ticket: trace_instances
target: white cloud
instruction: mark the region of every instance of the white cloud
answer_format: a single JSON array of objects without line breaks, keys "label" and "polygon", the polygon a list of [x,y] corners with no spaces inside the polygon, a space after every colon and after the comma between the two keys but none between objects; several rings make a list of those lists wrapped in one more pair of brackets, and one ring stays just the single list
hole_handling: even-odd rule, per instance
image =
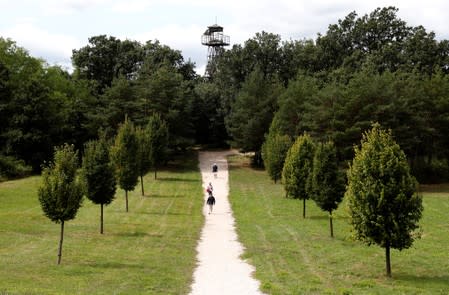
[{"label": "white cloud", "polygon": [[71,63],[70,61],[73,48],[79,48],[81,44],[76,38],[70,36],[58,34],[53,34],[47,31],[41,29],[29,23],[20,23],[8,29],[0,31],[0,35],[14,40],[19,46],[23,47],[29,51],[31,55],[38,58],[42,58],[51,64],[58,64],[69,68]]},{"label": "white cloud", "polygon": [[152,4],[152,2],[145,0],[128,0],[124,1],[118,1],[113,4],[112,9],[113,11],[123,13],[134,13],[141,12],[149,8]]}]

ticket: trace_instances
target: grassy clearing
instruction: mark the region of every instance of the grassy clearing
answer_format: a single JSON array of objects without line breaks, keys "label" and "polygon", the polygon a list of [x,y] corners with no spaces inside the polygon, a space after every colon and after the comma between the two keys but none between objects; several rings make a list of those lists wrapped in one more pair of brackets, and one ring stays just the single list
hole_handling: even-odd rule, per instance
[{"label": "grassy clearing", "polygon": [[263,291],[272,294],[449,294],[449,186],[442,186],[434,190],[430,187],[422,187],[424,199],[424,215],[421,223],[423,235],[411,248],[403,251],[392,250],[392,280],[385,276],[385,260],[384,249],[377,246],[369,247],[352,240],[347,217],[346,205],[344,201],[334,216],[334,239],[329,237],[328,217],[311,201],[307,201],[307,219],[302,219],[302,202],[285,198],[282,186],[271,182],[264,171],[254,170],[248,167],[248,160],[242,157],[230,157],[230,197],[240,239],[246,248],[245,256],[257,269],[255,276],[261,281]]},{"label": "grassy clearing", "polygon": [[119,190],[113,203],[105,208],[105,235],[99,234],[99,219],[100,207],[85,199],[75,220],[66,222],[62,262],[60,266],[56,265],[60,226],[48,220],[42,213],[37,196],[37,188],[41,183],[40,177],[32,177],[20,180],[0,183],[0,294],[185,294],[189,291],[196,257],[196,247],[203,221],[203,217],[201,213],[202,197],[201,177],[197,166],[197,154],[192,154],[190,158],[172,164],[169,169],[158,172],[158,180],[154,181],[154,175],[150,173],[144,178],[146,197],[140,197],[140,183],[129,197],[129,213],[125,213],[124,192]]}]

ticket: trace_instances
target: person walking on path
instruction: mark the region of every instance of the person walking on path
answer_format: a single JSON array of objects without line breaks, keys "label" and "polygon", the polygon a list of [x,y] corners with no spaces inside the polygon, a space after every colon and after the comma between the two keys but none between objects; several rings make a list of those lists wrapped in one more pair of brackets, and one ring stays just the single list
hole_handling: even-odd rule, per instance
[{"label": "person walking on path", "polygon": [[211,214],[213,210],[213,206],[215,205],[215,198],[211,193],[208,198],[206,203],[209,205],[209,213],[207,214]]},{"label": "person walking on path", "polygon": [[213,193],[213,187],[211,182],[209,182],[209,184],[206,189],[206,191],[208,194],[208,196],[211,196]]},{"label": "person walking on path", "polygon": [[212,171],[214,174],[214,178],[217,178],[218,168],[218,166],[215,162],[212,166]]}]

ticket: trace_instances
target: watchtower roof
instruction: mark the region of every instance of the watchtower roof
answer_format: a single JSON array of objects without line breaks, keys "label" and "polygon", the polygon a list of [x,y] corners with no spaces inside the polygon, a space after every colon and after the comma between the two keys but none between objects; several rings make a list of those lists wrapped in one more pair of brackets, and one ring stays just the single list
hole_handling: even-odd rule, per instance
[{"label": "watchtower roof", "polygon": [[213,25],[207,27],[209,28],[205,31],[204,35],[209,35],[216,32],[223,32],[223,27],[218,25],[219,24],[215,24]]}]

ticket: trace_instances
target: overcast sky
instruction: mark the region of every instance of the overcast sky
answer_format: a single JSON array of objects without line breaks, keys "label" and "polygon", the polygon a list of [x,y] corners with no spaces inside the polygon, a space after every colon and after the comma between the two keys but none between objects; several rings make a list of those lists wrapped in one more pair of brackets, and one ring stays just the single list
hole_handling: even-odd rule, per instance
[{"label": "overcast sky", "polygon": [[399,8],[398,16],[410,25],[422,25],[429,31],[435,31],[437,39],[449,39],[449,0],[429,0],[425,1],[407,0],[386,1],[352,0],[230,0],[222,1],[184,0],[0,0],[0,37],[10,38],[29,51],[32,56],[42,58],[51,64],[58,64],[70,70],[72,49],[77,49],[87,45],[89,37],[102,34],[113,36],[122,39],[129,39],[143,42],[158,39],[161,43],[182,51],[185,60],[191,59],[197,65],[197,72],[203,74],[206,61],[207,48],[201,45],[201,36],[205,29],[216,22],[223,27],[225,34],[230,35],[231,44],[240,44],[262,31],[279,34],[283,40],[310,38],[315,39],[318,33],[325,33],[329,24],[333,24],[355,10],[359,16],[369,13],[378,7],[394,6]]}]

